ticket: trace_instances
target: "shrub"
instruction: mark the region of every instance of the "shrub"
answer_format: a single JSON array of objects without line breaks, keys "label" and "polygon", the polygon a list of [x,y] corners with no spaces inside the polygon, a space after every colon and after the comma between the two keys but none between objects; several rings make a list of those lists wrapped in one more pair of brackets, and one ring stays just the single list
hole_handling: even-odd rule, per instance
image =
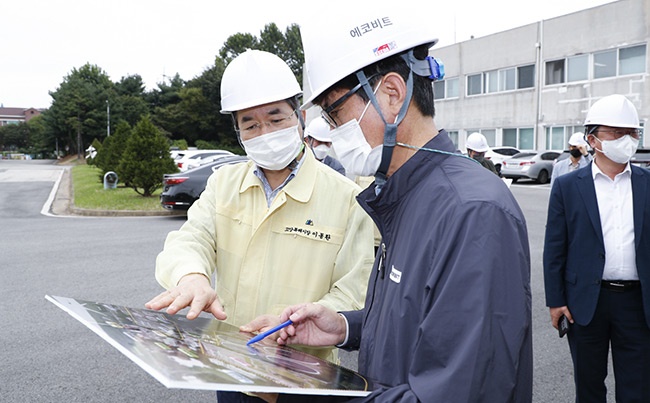
[{"label": "shrub", "polygon": [[125,182],[139,194],[146,197],[152,196],[153,192],[162,185],[162,178],[165,173],[177,172],[177,167],[170,155],[168,141],[153,124],[148,116],[142,118],[136,125],[126,143],[125,149],[119,164],[119,170]]}]

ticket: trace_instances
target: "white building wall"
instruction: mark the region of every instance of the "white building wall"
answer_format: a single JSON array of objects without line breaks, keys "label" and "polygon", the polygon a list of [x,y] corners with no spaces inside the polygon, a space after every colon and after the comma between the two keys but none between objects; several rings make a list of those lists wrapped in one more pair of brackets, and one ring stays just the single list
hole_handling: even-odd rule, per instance
[{"label": "white building wall", "polygon": [[[650,45],[650,0],[620,0],[615,2],[483,37],[440,48],[433,47],[430,53],[444,62],[447,78],[459,77],[459,98],[436,99],[436,122],[438,127],[459,132],[458,147],[464,151],[464,142],[469,129],[496,130],[495,145],[502,145],[502,130],[509,128],[535,128],[535,149],[546,149],[547,141],[546,128],[558,126],[581,126],[591,104],[603,96],[619,92],[628,97],[638,109],[641,121],[647,127],[650,117]],[[646,43],[646,67],[644,73],[550,85],[545,85],[545,62],[583,54],[591,53]],[[466,75],[532,64],[536,65],[536,84],[534,88],[470,96],[466,95]],[[644,137],[643,147],[650,148],[650,131]]]}]

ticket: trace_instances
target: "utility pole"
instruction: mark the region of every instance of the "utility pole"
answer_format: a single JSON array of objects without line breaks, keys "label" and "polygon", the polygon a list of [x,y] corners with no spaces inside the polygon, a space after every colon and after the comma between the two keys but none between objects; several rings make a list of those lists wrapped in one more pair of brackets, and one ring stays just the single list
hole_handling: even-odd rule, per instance
[{"label": "utility pole", "polygon": [[108,99],[106,100],[107,108],[107,137],[110,136],[110,104]]}]

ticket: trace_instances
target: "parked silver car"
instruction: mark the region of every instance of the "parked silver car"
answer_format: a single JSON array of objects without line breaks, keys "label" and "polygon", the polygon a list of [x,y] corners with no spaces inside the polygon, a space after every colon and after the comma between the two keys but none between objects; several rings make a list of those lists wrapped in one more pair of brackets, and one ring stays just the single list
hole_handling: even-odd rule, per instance
[{"label": "parked silver car", "polygon": [[559,151],[526,151],[521,152],[502,162],[501,173],[502,177],[512,179],[513,183],[522,178],[534,180],[540,184],[544,184],[548,182],[552,174],[554,161],[562,153]]}]

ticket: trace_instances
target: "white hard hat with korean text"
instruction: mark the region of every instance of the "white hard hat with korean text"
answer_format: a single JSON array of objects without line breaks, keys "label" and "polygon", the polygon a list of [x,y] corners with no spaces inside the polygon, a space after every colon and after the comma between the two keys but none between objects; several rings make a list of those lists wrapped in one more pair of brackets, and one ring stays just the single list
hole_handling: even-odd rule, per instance
[{"label": "white hard hat with korean text", "polygon": [[403,52],[423,44],[435,45],[437,39],[432,33],[433,27],[428,14],[401,3],[392,7],[379,7],[362,2],[348,2],[344,8],[330,6],[318,9],[318,13],[314,14],[301,23],[300,29],[305,57],[305,70],[307,86],[306,91],[308,97],[305,101],[303,109],[310,107],[313,100],[334,84],[351,74],[378,61]]}]

